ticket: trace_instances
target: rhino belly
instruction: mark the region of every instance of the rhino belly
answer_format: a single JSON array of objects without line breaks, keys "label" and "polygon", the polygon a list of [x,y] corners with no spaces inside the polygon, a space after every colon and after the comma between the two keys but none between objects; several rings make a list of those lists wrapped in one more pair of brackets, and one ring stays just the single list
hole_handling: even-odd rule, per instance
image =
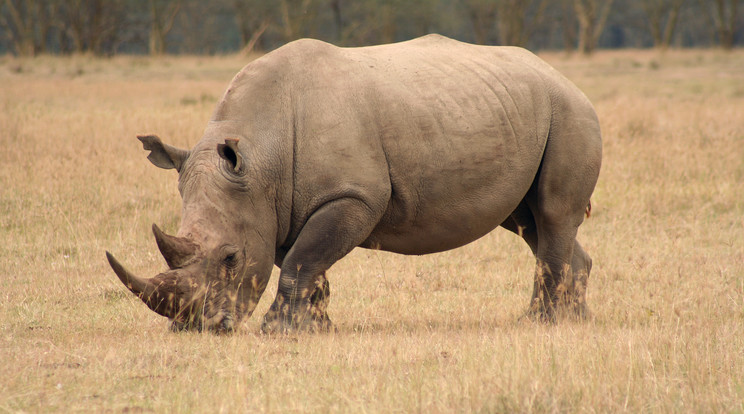
[{"label": "rhino belly", "polygon": [[519,165],[515,163],[495,163],[485,170],[476,165],[464,172],[451,169],[444,169],[420,176],[408,182],[392,177],[393,189],[387,212],[362,247],[372,248],[405,254],[424,254],[444,251],[465,245],[483,236],[501,224],[517,207],[529,189],[539,166],[538,162],[533,165]]},{"label": "rhino belly", "polygon": [[460,247],[478,239],[491,231],[504,221],[517,205],[512,208],[497,208],[485,215],[451,214],[450,218],[458,223],[455,224],[449,220],[427,220],[431,225],[423,224],[391,228],[385,225],[378,226],[361,247],[383,250],[402,254],[419,255],[440,252]]}]

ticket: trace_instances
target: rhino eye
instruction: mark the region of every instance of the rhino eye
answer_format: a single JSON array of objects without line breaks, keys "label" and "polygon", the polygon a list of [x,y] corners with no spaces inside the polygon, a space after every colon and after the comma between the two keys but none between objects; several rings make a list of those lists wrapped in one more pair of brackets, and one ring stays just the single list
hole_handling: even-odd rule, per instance
[{"label": "rhino eye", "polygon": [[234,267],[237,263],[237,259],[236,254],[229,254],[223,259],[223,263],[228,267]]}]

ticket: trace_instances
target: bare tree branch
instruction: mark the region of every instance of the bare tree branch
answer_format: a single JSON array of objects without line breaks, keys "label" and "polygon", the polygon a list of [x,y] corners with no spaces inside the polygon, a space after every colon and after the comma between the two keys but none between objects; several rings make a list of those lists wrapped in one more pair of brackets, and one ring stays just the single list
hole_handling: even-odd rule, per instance
[{"label": "bare tree branch", "polygon": [[606,0],[599,14],[599,18],[597,18],[597,11],[598,7],[597,0],[573,0],[574,8],[580,26],[579,35],[579,49],[583,54],[587,55],[592,53],[605,26],[613,1],[614,0]]},{"label": "bare tree branch", "polygon": [[249,40],[246,45],[240,52],[245,55],[249,55],[254,49],[256,44],[265,31],[269,26],[269,20],[264,20],[261,25],[257,30],[253,32]]}]

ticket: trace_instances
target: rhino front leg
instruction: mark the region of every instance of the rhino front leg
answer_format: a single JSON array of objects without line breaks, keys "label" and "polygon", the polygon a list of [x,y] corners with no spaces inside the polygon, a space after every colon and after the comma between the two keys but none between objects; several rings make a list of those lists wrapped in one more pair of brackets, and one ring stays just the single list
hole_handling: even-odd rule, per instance
[{"label": "rhino front leg", "polygon": [[325,332],[335,329],[327,313],[330,296],[329,284],[324,272],[317,277],[310,287],[313,291],[309,296],[296,294],[295,292],[287,293],[278,292],[274,302],[264,317],[261,330],[265,333],[288,333],[294,331]]},{"label": "rhino front leg", "polygon": [[315,289],[310,296],[310,304],[309,313],[310,317],[318,327],[321,330],[328,330],[332,328],[332,324],[327,313],[327,309],[330,299],[330,293],[329,282],[324,272],[314,281]]},{"label": "rhino front leg", "polygon": [[282,263],[277,295],[274,302],[265,316],[262,326],[264,332],[279,332],[284,333],[297,330],[318,331],[326,331],[333,328],[327,313],[330,293],[328,280],[325,275],[326,270],[367,238],[381,216],[383,211],[376,212],[370,209],[368,204],[354,198],[343,198],[327,203],[315,212],[307,221],[294,244],[289,250]]}]

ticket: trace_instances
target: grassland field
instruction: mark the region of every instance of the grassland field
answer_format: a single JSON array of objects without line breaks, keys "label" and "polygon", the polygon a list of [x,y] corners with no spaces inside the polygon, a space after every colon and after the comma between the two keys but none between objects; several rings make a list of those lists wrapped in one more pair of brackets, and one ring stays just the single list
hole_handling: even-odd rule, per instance
[{"label": "grassland field", "polygon": [[153,275],[165,268],[149,229],[153,222],[174,234],[181,216],[176,173],[152,167],[135,135],[154,132],[173,145],[191,148],[199,139],[214,106],[234,74],[250,59],[242,56],[192,57],[42,57],[34,59],[0,57],[0,412],[325,412],[382,413],[518,412],[541,413],[567,412],[744,413],[744,51],[687,50],[666,52],[627,50],[598,53],[590,58],[551,53],[540,54],[584,90],[597,109],[603,131],[604,160],[590,218],[581,227],[578,238],[595,261],[587,296],[593,319],[549,325],[520,320],[531,295],[534,260],[524,242],[500,229],[466,247],[435,255],[411,257],[358,249],[335,265],[329,273],[332,295],[329,312],[339,332],[317,335],[263,336],[258,326],[276,291],[276,272],[254,316],[230,336],[168,332],[167,320],[150,311],[121,285],[105,261],[104,250],[112,251],[137,274]]}]

